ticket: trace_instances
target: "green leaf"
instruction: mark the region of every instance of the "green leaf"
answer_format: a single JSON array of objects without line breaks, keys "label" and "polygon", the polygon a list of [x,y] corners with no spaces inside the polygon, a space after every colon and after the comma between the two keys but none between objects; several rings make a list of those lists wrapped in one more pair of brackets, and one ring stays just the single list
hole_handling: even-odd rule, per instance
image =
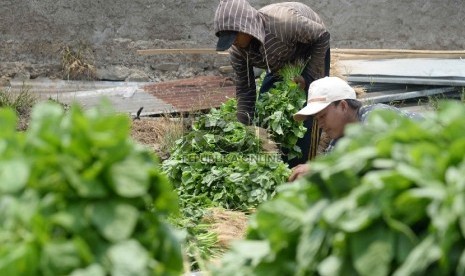
[{"label": "green leaf", "polygon": [[282,239],[282,237],[290,235],[295,236],[304,218],[304,212],[290,203],[283,200],[275,201],[266,203],[261,206],[261,212],[254,217],[252,223],[256,223],[258,224],[263,235],[267,236],[268,240],[270,241],[270,245],[275,252],[289,245],[289,240]]},{"label": "green leaf", "polygon": [[359,275],[389,275],[390,271],[390,267],[394,254],[394,237],[391,231],[388,230],[386,226],[379,224],[363,231],[352,234],[349,239],[350,251],[353,258],[353,264]]},{"label": "green leaf", "polygon": [[17,159],[16,160],[0,161],[0,193],[13,193],[18,192],[25,187],[29,177],[30,169],[28,165],[25,160]]},{"label": "green leaf", "polygon": [[101,265],[97,264],[93,264],[83,269],[77,269],[73,271],[70,275],[71,276],[105,276],[106,274],[104,269]]},{"label": "green leaf", "polygon": [[116,244],[109,248],[108,253],[108,257],[112,265],[111,271],[111,275],[118,276],[140,276],[149,275],[148,271],[149,257],[148,253],[142,245],[138,242],[134,240],[129,240]]},{"label": "green leaf", "polygon": [[92,222],[97,228],[100,234],[111,242],[116,242],[124,240],[128,238],[132,235],[138,220],[139,212],[137,209],[127,204],[114,201],[110,201],[108,202],[101,202],[94,205],[91,218]]},{"label": "green leaf", "polygon": [[62,167],[60,168],[72,187],[74,188],[78,195],[84,198],[102,198],[108,195],[108,191],[101,181],[97,178],[87,178],[87,179],[74,168],[68,164],[64,163]]},{"label": "green leaf", "polygon": [[323,276],[336,276],[341,275],[340,271],[342,264],[340,257],[332,255],[325,259],[319,264],[318,269],[318,273]]},{"label": "green leaf", "polygon": [[13,137],[16,136],[16,131],[17,119],[16,112],[11,108],[6,108],[4,107],[0,109],[0,126],[2,126],[2,131],[0,135],[0,138],[8,138],[8,139]]},{"label": "green leaf", "polygon": [[233,245],[232,252],[238,252],[241,257],[249,262],[253,266],[258,265],[264,258],[270,254],[270,247],[268,243],[264,241],[243,241]]},{"label": "green leaf", "polygon": [[[36,246],[31,243],[23,242],[13,246],[7,243],[3,243],[0,249],[0,275],[36,275],[38,270],[39,262],[39,254]],[[0,232],[0,237],[2,237],[2,232]]]},{"label": "green leaf", "polygon": [[429,265],[438,260],[439,260],[442,255],[442,253],[438,246],[435,243],[433,236],[428,236],[410,252],[405,262],[394,272],[393,276],[402,276],[419,275],[423,275]]},{"label": "green leaf", "polygon": [[41,265],[41,270],[47,275],[58,275],[69,274],[73,269],[82,265],[82,261],[81,260],[77,249],[73,241],[52,241],[45,245],[44,246],[40,261]]},{"label": "green leaf", "polygon": [[465,275],[465,251],[464,249],[460,256],[458,264],[456,268],[456,275]]},{"label": "green leaf", "polygon": [[150,174],[147,172],[151,170],[146,163],[142,160],[137,159],[135,158],[129,158],[112,166],[110,172],[110,176],[116,193],[121,196],[131,198],[145,195],[147,193],[149,186],[149,180]]},{"label": "green leaf", "polygon": [[296,251],[297,251],[296,257],[297,265],[297,273],[301,275],[315,271],[319,261],[318,254],[322,249],[324,241],[326,237],[326,232],[318,224],[321,218],[321,215],[324,209],[328,207],[328,202],[325,200],[321,200],[314,205],[304,214],[304,223],[301,236],[300,236]]},{"label": "green leaf", "polygon": [[89,223],[89,219],[86,213],[86,205],[82,204],[70,204],[67,210],[64,210],[56,213],[51,216],[50,219],[52,222],[63,227],[72,233],[78,233],[82,231],[88,227]]},{"label": "green leaf", "polygon": [[326,234],[323,229],[314,227],[312,224],[305,225],[297,247],[297,258],[296,256],[297,265],[296,269],[298,275],[306,275],[310,273],[315,271],[319,261],[317,257],[319,252],[323,250],[323,244]]}]

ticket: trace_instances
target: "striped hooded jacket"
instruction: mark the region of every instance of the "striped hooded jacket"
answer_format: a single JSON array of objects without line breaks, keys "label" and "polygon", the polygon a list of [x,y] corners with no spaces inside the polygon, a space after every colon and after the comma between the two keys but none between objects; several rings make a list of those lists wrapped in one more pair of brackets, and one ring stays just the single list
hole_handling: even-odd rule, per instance
[{"label": "striped hooded jacket", "polygon": [[324,76],[324,61],[326,52],[329,47],[329,33],[318,15],[310,8],[302,3],[294,2],[287,2],[272,4],[257,10],[244,0],[221,0],[215,14],[214,27],[216,35],[221,31],[235,31],[249,34],[255,38],[247,48],[243,49],[233,45],[230,49],[230,55],[231,63],[236,74],[236,96],[238,100],[238,119],[245,124],[253,117],[256,97],[256,86],[253,71],[253,67],[266,69],[274,74],[286,64],[299,60],[307,61],[307,65],[302,75],[307,82],[320,78]]}]

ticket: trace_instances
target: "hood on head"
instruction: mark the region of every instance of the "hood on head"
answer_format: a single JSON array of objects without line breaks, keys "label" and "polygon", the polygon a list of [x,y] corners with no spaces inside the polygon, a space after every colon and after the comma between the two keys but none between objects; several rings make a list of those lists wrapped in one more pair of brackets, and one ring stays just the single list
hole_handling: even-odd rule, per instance
[{"label": "hood on head", "polygon": [[245,33],[251,35],[262,43],[264,43],[265,33],[263,24],[259,12],[254,8],[245,0],[221,0],[215,13],[214,22],[214,30],[216,35],[222,31],[233,31]]}]

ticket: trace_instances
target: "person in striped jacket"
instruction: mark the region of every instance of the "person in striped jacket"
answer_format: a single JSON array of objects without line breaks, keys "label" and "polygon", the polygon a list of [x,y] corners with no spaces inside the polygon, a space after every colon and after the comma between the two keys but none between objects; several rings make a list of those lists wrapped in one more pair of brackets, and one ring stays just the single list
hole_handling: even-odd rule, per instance
[{"label": "person in striped jacket", "polygon": [[[260,89],[260,93],[268,91],[279,78],[276,73],[284,66],[290,63],[301,61],[307,62],[301,77],[296,80],[306,92],[310,83],[329,74],[330,58],[330,35],[319,15],[306,5],[296,2],[285,2],[268,5],[258,10],[254,8],[245,0],[221,0],[215,14],[214,23],[214,32],[218,36],[217,51],[229,50],[231,63],[236,75],[236,95],[238,102],[237,119],[244,124],[251,124],[254,116],[256,96],[256,87],[253,67],[265,69],[267,73]],[[304,123],[308,130],[306,135],[296,143],[301,149],[304,156],[300,159],[286,160],[291,167],[305,162],[314,156],[318,143],[318,137],[311,137],[312,129],[312,118]]]}]

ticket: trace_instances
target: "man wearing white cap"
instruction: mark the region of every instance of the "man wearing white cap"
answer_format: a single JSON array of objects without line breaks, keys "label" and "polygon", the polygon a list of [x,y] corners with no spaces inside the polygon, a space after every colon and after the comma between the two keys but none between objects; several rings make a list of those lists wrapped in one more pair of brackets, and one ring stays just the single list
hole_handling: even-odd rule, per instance
[{"label": "man wearing white cap", "polygon": [[[353,88],[348,85],[345,81],[337,77],[326,77],[315,81],[309,86],[307,105],[294,115],[294,119],[298,121],[303,121],[311,117],[317,120],[318,124],[323,130],[332,140],[326,150],[327,153],[332,150],[338,139],[344,135],[344,130],[347,124],[366,121],[367,117],[373,110],[386,109],[395,111],[404,116],[414,119],[421,119],[421,116],[417,114],[403,111],[395,107],[383,104],[378,104],[363,106],[361,102],[356,99],[356,94]],[[292,181],[309,171],[310,167],[308,163],[299,165],[294,168],[289,180]]]}]

